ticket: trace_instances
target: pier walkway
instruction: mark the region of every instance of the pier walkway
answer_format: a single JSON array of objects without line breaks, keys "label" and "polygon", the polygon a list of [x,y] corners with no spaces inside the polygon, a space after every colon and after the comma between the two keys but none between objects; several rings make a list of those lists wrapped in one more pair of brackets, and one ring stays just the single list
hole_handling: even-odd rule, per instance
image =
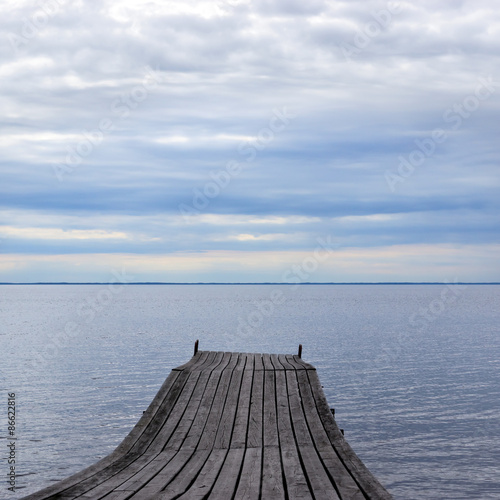
[{"label": "pier walkway", "polygon": [[349,499],[355,500],[392,498],[350,448],[336,424],[321,387],[315,368],[295,355],[256,354],[228,352],[198,351],[188,363],[173,370],[138,423],[114,452],[88,468],[66,479],[28,496],[26,500],[59,500],[194,499],[226,500]]}]

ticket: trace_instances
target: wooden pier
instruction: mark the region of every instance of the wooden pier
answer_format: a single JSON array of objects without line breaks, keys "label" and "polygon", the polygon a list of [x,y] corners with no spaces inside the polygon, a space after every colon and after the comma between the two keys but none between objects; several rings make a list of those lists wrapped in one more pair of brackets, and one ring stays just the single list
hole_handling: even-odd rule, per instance
[{"label": "wooden pier", "polygon": [[349,446],[336,424],[321,387],[315,368],[296,355],[255,354],[227,352],[198,351],[196,343],[194,356],[188,363],[173,370],[138,423],[114,452],[86,469],[25,498],[31,500],[70,500],[183,499],[240,500],[335,499],[392,499],[390,495],[368,470]]}]

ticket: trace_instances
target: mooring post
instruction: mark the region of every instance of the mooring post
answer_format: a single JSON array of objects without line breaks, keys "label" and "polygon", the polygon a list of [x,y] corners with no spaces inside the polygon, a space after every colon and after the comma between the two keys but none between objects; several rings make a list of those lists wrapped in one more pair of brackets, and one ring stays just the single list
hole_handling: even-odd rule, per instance
[{"label": "mooring post", "polygon": [[299,344],[298,355],[299,358],[301,358],[302,354],[302,344]]},{"label": "mooring post", "polygon": [[200,340],[196,340],[194,346],[194,355],[196,355],[198,351],[199,341]]}]

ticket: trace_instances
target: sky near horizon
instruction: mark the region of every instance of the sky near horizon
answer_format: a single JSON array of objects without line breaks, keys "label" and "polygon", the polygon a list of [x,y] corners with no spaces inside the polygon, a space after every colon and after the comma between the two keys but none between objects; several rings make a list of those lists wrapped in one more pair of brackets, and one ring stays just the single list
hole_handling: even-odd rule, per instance
[{"label": "sky near horizon", "polygon": [[416,2],[298,0],[94,1],[45,0],[4,2],[0,30],[1,116],[0,199],[0,282],[66,281],[73,282],[111,281],[118,275],[130,281],[215,282],[500,281],[499,183],[500,143],[498,132],[500,105],[500,11],[493,0],[424,0]]}]

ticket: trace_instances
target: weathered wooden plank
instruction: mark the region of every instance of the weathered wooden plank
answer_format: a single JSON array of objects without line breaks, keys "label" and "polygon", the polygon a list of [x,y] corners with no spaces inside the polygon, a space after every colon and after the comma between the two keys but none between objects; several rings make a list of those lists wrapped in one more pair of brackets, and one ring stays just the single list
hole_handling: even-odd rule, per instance
[{"label": "weathered wooden plank", "polygon": [[[130,492],[120,491],[117,491],[110,493],[104,497],[102,497],[106,500],[126,500],[131,497],[130,496]],[[86,496],[80,498],[87,500],[85,499],[89,498],[88,499],[96,500],[96,497],[84,497]]]},{"label": "weathered wooden plank", "polygon": [[[155,436],[151,438],[150,444],[147,450],[150,452],[161,451],[165,445],[169,440],[179,424],[182,420],[187,410],[192,408],[189,405],[191,399],[200,383],[200,375],[204,372],[196,371],[191,373],[189,378],[185,385],[181,394],[175,403],[173,408],[169,415],[163,420],[163,424]],[[203,385],[203,378],[202,380],[200,385]]]},{"label": "weathered wooden plank", "polygon": [[[159,434],[156,441],[161,445],[168,449],[179,450],[183,444],[186,437],[191,428],[197,414],[210,377],[211,372],[207,370],[198,372],[200,374],[193,392],[187,404],[181,420],[175,419],[176,425],[171,432],[167,421],[164,427],[166,431]],[[166,439],[162,442],[163,435]]]},{"label": "weathered wooden plank", "polygon": [[213,448],[217,433],[219,424],[224,411],[224,406],[231,380],[233,370],[238,361],[238,357],[232,356],[225,370],[221,372],[218,386],[216,392],[209,410],[208,417],[198,445],[198,449],[209,449]]},{"label": "weathered wooden plank", "polygon": [[[213,487],[215,482],[224,463],[228,450],[222,449],[216,449],[211,452],[207,461],[194,482],[189,488],[186,493],[179,497],[179,500],[201,500],[207,497]],[[164,496],[161,494],[157,497],[161,500],[166,500]]]},{"label": "weathered wooden plank", "polygon": [[245,369],[242,380],[234,427],[230,447],[233,448],[244,448],[246,444],[247,438],[249,414],[250,414],[250,405],[253,377],[253,370],[249,370]]},{"label": "weathered wooden plank", "polygon": [[311,499],[312,497],[301,465],[290,418],[290,410],[288,397],[285,370],[276,371],[277,409],[277,415],[280,450],[282,460],[285,485],[288,499]]},{"label": "weathered wooden plank", "polygon": [[224,353],[221,362],[210,371],[210,377],[203,393],[203,395],[193,422],[185,439],[182,445],[183,449],[189,448],[194,449],[199,445],[199,442],[208,419],[210,412],[223,370],[228,366],[231,356]]},{"label": "weathered wooden plank", "polygon": [[213,369],[213,371],[220,371],[224,370],[228,367],[232,367],[236,364],[238,357],[238,353],[227,352],[223,352],[223,358],[221,364]]},{"label": "weathered wooden plank", "polygon": [[284,476],[285,480],[286,498],[290,500],[308,500],[313,498],[302,467],[296,447],[294,448],[288,446],[280,451],[282,459]]},{"label": "weathered wooden plank", "polygon": [[263,442],[264,446],[278,446],[279,444],[277,422],[276,403],[275,380],[275,372],[267,370],[264,373],[265,378],[264,383],[264,393],[263,398],[264,418],[263,423],[264,427]]},{"label": "weathered wooden plank", "polygon": [[255,353],[255,370],[262,370],[264,369],[263,362],[262,354],[257,353],[256,355]]},{"label": "weathered wooden plank", "polygon": [[233,432],[233,428],[237,412],[241,386],[245,363],[245,357],[239,359],[240,364],[235,367],[231,375],[231,377],[221,416],[218,423],[217,433],[215,437],[214,448],[229,448]]},{"label": "weathered wooden plank", "polygon": [[270,354],[263,354],[262,357],[263,364],[264,370],[269,370],[273,371],[274,369],[274,367],[271,361],[271,359]]},{"label": "weathered wooden plank", "polygon": [[150,460],[145,467],[135,473],[130,475],[127,479],[114,489],[118,491],[123,490],[136,492],[158,474],[177,454],[177,450],[165,450],[157,455],[151,460],[150,455],[144,456]]},{"label": "weathered wooden plank", "polygon": [[294,433],[299,450],[303,447],[312,447],[313,444],[302,407],[298,385],[295,371],[285,371],[287,382],[287,389],[289,401],[291,418],[294,431]]},{"label": "weathered wooden plank", "polygon": [[195,452],[192,450],[181,450],[157,475],[142,488],[131,497],[135,500],[150,500],[153,498],[176,498],[186,490],[202,468],[210,454],[210,450],[202,450]]},{"label": "weathered wooden plank", "polygon": [[281,460],[279,448],[274,446],[267,446],[263,448],[262,490],[262,499],[283,500],[285,499],[284,485],[283,482],[281,464]]},{"label": "weathered wooden plank", "polygon": [[246,448],[244,459],[243,466],[237,487],[236,494],[234,500],[258,500],[260,497],[260,490],[262,478],[261,474],[262,454],[262,448]]},{"label": "weathered wooden plank", "polygon": [[[205,365],[205,369],[202,371],[195,389],[190,399],[185,412],[181,420],[175,429],[173,436],[168,441],[160,440],[166,448],[178,449],[185,444],[185,440],[191,428],[200,408],[201,402],[204,396],[210,398],[210,393],[205,394],[210,376],[212,371],[220,368],[224,369],[227,365],[229,357],[226,355],[224,358],[224,353],[219,352],[209,364]],[[192,441],[196,443],[196,438]],[[211,401],[204,400],[208,403]]]},{"label": "weathered wooden plank", "polygon": [[306,369],[304,365],[303,364],[298,362],[297,359],[301,359],[296,356],[290,355],[285,355],[285,357],[288,363],[296,370],[301,370]]},{"label": "weathered wooden plank", "polygon": [[293,359],[293,361],[299,365],[301,365],[304,369],[309,370],[316,370],[314,366],[306,362],[300,357],[297,355],[290,355],[289,357]]},{"label": "weathered wooden plank", "polygon": [[299,448],[299,452],[301,457],[304,469],[304,472],[315,498],[320,498],[326,500],[339,500],[340,498],[335,487],[332,483],[327,473],[324,468],[315,448],[311,446],[304,446]]},{"label": "weathered wooden plank", "polygon": [[256,355],[252,353],[246,353],[246,359],[245,370],[249,370],[253,371],[254,369],[255,357]]},{"label": "weathered wooden plank", "polygon": [[[82,497],[96,499],[104,497],[109,491],[120,490],[138,491],[147,481],[153,477],[175,456],[176,452],[170,449],[168,452],[161,453],[155,457],[148,455],[143,455],[123,469],[108,479],[98,483],[96,486],[90,489],[80,487],[79,491],[86,491]],[[69,498],[80,498],[75,490],[69,490],[68,494]],[[97,478],[98,482],[103,477],[99,475]],[[87,481],[83,481],[80,485],[85,485]]]},{"label": "weathered wooden plank", "polygon": [[243,462],[245,450],[241,448],[229,450],[223,466],[212,490],[210,493],[210,500],[230,500],[235,492]]},{"label": "weathered wooden plank", "polygon": [[282,354],[279,354],[278,357],[279,362],[283,367],[286,370],[293,370],[295,369],[293,365],[288,361],[286,355]]},{"label": "weathered wooden plank", "polygon": [[277,354],[270,354],[270,359],[272,364],[274,368],[274,370],[283,370],[284,368],[281,362],[280,362]]},{"label": "weathered wooden plank", "polygon": [[[204,371],[210,371],[220,365],[223,361],[224,356],[224,352],[210,352],[208,357],[203,365],[198,365],[197,368]],[[191,370],[194,371],[194,368]]]},{"label": "weathered wooden plank", "polygon": [[247,447],[253,448],[262,446],[263,411],[264,372],[262,369],[254,372],[251,397],[250,414],[248,428]]},{"label": "weathered wooden plank", "polygon": [[198,353],[193,356],[188,362],[178,367],[173,368],[172,371],[182,371],[186,369],[194,370],[196,366],[199,366],[203,365],[210,355],[215,354],[215,351],[198,351]]},{"label": "weathered wooden plank", "polygon": [[366,498],[358,485],[340,460],[334,449],[320,449],[318,453],[327,473],[333,485],[334,483],[338,492],[338,493],[342,499],[357,500],[365,500]]},{"label": "weathered wooden plank", "polygon": [[285,370],[276,371],[276,382],[277,420],[280,449],[289,449],[296,450],[295,438],[291,422],[289,400],[287,390],[287,384]]},{"label": "weathered wooden plank", "polygon": [[150,420],[141,436],[130,450],[131,452],[142,453],[150,446],[151,442],[160,430],[164,423],[171,413],[177,400],[181,395],[185,385],[191,376],[191,372],[189,370],[185,370],[179,373],[179,376],[174,387],[156,413],[155,418]]}]

